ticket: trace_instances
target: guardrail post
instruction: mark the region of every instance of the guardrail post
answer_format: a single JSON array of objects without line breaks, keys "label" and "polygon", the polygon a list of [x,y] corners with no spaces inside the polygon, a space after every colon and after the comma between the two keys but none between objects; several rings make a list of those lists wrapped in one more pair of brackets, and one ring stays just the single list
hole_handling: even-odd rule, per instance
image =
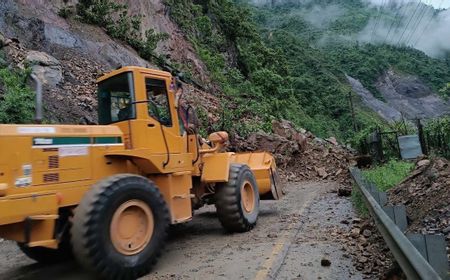
[{"label": "guardrail post", "polygon": [[408,233],[407,237],[411,242],[417,249],[421,254],[430,264],[439,275],[444,279],[450,279],[448,273],[449,269],[446,251],[446,244],[445,239],[443,235],[426,235],[414,233]]},{"label": "guardrail post", "polygon": [[402,232],[406,231],[407,227],[407,223],[406,208],[404,205],[396,205],[394,206],[383,206],[382,208],[391,219],[399,228]]},{"label": "guardrail post", "polygon": [[[362,172],[357,168],[350,168],[351,174],[356,184],[356,186],[360,191],[370,213],[376,225],[384,240],[408,279],[428,279],[432,280],[437,279],[448,279],[448,267],[443,268],[443,261],[447,262],[445,247],[443,244],[439,245],[437,239],[426,237],[423,238],[426,245],[415,247],[411,241],[405,236],[402,230],[406,229],[407,224],[406,215],[406,209],[404,205],[398,206],[389,206],[381,207],[380,202],[383,206],[387,201],[386,194],[379,193],[373,185],[368,183],[363,177]],[[445,259],[440,257],[444,253]],[[432,267],[431,262],[435,263]],[[377,201],[375,197],[379,197]],[[428,258],[432,255],[434,257]]]}]

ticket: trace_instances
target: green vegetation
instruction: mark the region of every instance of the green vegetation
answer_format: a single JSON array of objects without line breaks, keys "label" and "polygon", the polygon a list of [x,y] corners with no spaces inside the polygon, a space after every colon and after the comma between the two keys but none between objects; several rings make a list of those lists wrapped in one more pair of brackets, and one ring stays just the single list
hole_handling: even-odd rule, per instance
[{"label": "green vegetation", "polygon": [[450,96],[450,91],[443,88],[450,79],[450,67],[445,60],[435,59],[428,56],[422,52],[415,49],[403,47],[395,47],[387,45],[373,45],[369,44],[361,45],[351,45],[341,44],[323,48],[334,62],[338,66],[349,75],[359,79],[363,85],[374,93],[378,93],[374,85],[379,76],[383,74],[388,69],[393,69],[397,71],[395,72],[417,75],[436,92],[440,93],[444,96]]},{"label": "green vegetation", "polygon": [[31,71],[16,70],[12,70],[6,67],[0,68],[0,123],[29,123],[33,121],[34,103],[34,92],[27,86],[26,81]]},{"label": "green vegetation", "polygon": [[414,166],[414,164],[410,162],[400,161],[391,160],[385,164],[377,166],[373,168],[363,171],[364,176],[371,182],[375,184],[380,191],[385,191],[395,186],[408,176]]},{"label": "green vegetation", "polygon": [[[145,59],[154,61],[159,59],[153,54],[158,42],[168,39],[168,34],[155,32],[152,28],[141,33],[141,25],[142,15],[129,15],[127,5],[123,4],[119,4],[111,0],[80,0],[76,7],[76,11],[79,19],[85,23],[92,24],[105,28],[107,34],[114,38],[124,41],[132,47]],[[68,16],[67,8],[60,9],[60,17]]]},{"label": "green vegetation", "polygon": [[[288,119],[296,124],[324,137],[334,135],[341,139],[347,139],[353,136],[351,115],[348,97],[350,89],[342,72],[330,68],[329,62],[318,50],[310,47],[307,41],[281,29],[268,32],[259,28],[252,16],[255,9],[244,5],[237,5],[228,0],[199,1],[194,4],[190,1],[165,0],[171,16],[186,34],[207,66],[214,80],[220,84],[225,102],[231,104],[225,110],[234,110],[224,122],[224,129],[244,135],[256,130],[270,130],[272,119]],[[357,120],[359,126],[364,126],[367,122],[375,124],[378,117],[363,112],[363,117]],[[233,122],[239,126],[232,126]]]},{"label": "green vegetation", "polygon": [[[366,136],[368,131],[377,126],[387,126],[376,115],[359,106],[356,100],[357,127],[364,132],[354,133],[348,96],[351,90],[345,76],[347,74],[361,80],[363,84],[377,94],[374,84],[380,75],[388,69],[393,69],[398,72],[418,75],[432,88],[445,93],[443,87],[450,79],[450,65],[444,60],[432,59],[421,52],[410,48],[399,48],[382,45],[377,46],[336,39],[340,36],[348,36],[363,29],[375,11],[359,0],[325,0],[313,1],[303,4],[290,1],[274,6],[256,7],[248,5],[247,1],[213,0],[209,1],[165,0],[170,15],[185,33],[206,65],[212,77],[221,87],[225,103],[230,104],[226,109],[234,112],[222,123],[231,124],[222,128],[244,135],[260,129],[269,131],[271,120],[282,118],[290,120],[297,125],[305,128],[322,137],[333,135],[340,139],[355,143]],[[319,24],[311,22],[307,15],[318,5],[335,7],[335,17],[326,18]],[[381,16],[393,18],[393,14],[384,12]],[[238,122],[239,127],[231,125]]]},{"label": "green vegetation", "polygon": [[369,215],[368,209],[362,195],[361,191],[354,185],[352,187],[351,200],[356,210],[360,217],[366,218],[370,216]]},{"label": "green vegetation", "polygon": [[424,127],[424,132],[427,144],[429,151],[432,155],[441,156],[448,158],[450,158],[450,117],[442,117],[444,118],[436,119],[432,120],[426,123]]},{"label": "green vegetation", "polygon": [[[379,12],[360,0],[287,1],[274,7],[256,7],[249,5],[247,0],[210,0],[206,1],[164,0],[168,13],[181,29],[207,67],[211,77],[221,88],[220,96],[224,109],[220,123],[206,124],[208,117],[201,118],[209,130],[223,129],[245,136],[257,130],[269,131],[273,119],[287,119],[321,137],[335,136],[340,140],[345,140],[355,145],[377,126],[389,128],[377,115],[364,109],[356,99],[356,126],[360,132],[354,132],[348,95],[351,90],[344,74],[355,77],[376,94],[374,84],[380,75],[388,69],[420,76],[430,87],[444,95],[449,95],[450,67],[449,61],[434,59],[417,50],[380,45],[360,44],[354,36],[365,27],[373,15]],[[109,35],[128,43],[145,59],[163,61],[153,54],[157,43],[167,38],[167,34],[156,33],[152,30],[140,31],[141,15],[128,15],[127,6],[112,0],[80,0],[76,8],[77,17],[84,22],[103,27]],[[330,8],[327,15],[310,16],[318,6]],[[396,20],[394,12],[385,11],[379,16],[390,20]],[[61,16],[67,16],[65,10]],[[182,68],[189,70],[189,65]]]},{"label": "green vegetation", "polygon": [[[363,170],[363,174],[368,181],[374,183],[380,191],[386,191],[390,189],[398,184],[409,175],[413,168],[414,164],[410,162],[402,161],[398,161],[392,160],[382,165],[379,165],[367,170]],[[361,193],[358,188],[354,185],[352,189],[352,195],[351,199],[353,204],[358,212],[362,217],[368,217],[368,210],[365,202]]]}]

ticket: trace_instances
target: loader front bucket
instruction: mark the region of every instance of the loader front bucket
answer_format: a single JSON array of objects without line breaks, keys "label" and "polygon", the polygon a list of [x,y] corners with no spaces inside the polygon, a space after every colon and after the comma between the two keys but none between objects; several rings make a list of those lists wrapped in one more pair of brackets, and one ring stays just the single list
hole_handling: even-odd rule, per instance
[{"label": "loader front bucket", "polygon": [[260,197],[261,199],[270,200],[277,200],[281,198],[284,194],[283,187],[277,171],[277,169],[274,157],[270,154],[265,152],[258,152],[254,153],[236,153],[233,157],[233,162],[238,163],[245,164],[249,166],[253,173],[256,179],[258,186]]}]

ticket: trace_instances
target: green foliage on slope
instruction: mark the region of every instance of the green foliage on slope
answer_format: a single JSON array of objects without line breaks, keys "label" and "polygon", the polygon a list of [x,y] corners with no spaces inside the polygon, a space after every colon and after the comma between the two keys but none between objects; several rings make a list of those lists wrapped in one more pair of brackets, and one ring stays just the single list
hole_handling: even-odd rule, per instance
[{"label": "green foliage on slope", "polygon": [[[141,20],[144,15],[129,15],[127,5],[117,3],[112,0],[80,0],[76,7],[77,17],[82,21],[89,24],[93,24],[104,28],[111,37],[124,41],[136,50],[142,58],[149,60],[155,60],[154,48],[156,48],[159,41],[167,39],[169,35],[164,33],[157,33],[152,28],[141,32]],[[63,17],[69,17],[69,13],[67,7],[63,7],[58,14]]]},{"label": "green foliage on slope", "polygon": [[18,124],[27,123],[31,123],[33,119],[34,107],[34,92],[27,86],[26,82],[30,72],[22,70],[13,70],[7,67],[0,67],[0,123],[14,123]]},{"label": "green foliage on slope", "polygon": [[388,26],[398,21],[398,15],[395,9],[378,10],[369,6],[360,0],[319,0],[302,2],[288,1],[272,7],[268,5],[254,8],[255,19],[264,32],[275,32],[281,30],[290,34],[308,46],[312,46],[316,51],[316,56],[329,60],[328,67],[334,73],[343,72],[360,80],[364,86],[377,95],[377,91],[374,85],[380,75],[390,68],[398,72],[417,75],[435,91],[448,96],[445,85],[450,81],[450,59],[441,59],[431,58],[422,52],[412,48],[400,46],[396,47],[384,44],[368,44],[358,42],[362,33],[371,38],[373,29],[366,26],[372,20],[380,26],[385,22]]},{"label": "green foliage on slope", "polygon": [[[211,73],[214,80],[220,84],[226,99],[233,105],[226,108],[233,111],[231,119],[225,122],[231,126],[223,129],[233,130],[238,123],[237,133],[244,135],[258,129],[269,130],[272,119],[284,118],[321,136],[334,135],[341,139],[353,136],[348,96],[350,90],[341,71],[335,71],[328,65],[329,61],[317,50],[310,47],[306,41],[293,34],[280,28],[271,32],[266,32],[258,27],[253,18],[253,9],[247,6],[237,5],[228,0],[195,1],[196,5],[186,0],[166,0],[171,16],[178,24],[195,47]],[[372,121],[372,117],[358,119],[361,122]]]}]

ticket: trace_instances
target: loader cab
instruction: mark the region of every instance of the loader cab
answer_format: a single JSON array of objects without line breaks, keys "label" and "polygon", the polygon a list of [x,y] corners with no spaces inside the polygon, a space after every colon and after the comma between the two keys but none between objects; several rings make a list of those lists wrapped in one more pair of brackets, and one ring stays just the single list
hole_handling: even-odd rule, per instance
[{"label": "loader cab", "polygon": [[181,133],[175,101],[175,93],[173,87],[172,76],[167,72],[139,67],[123,67],[105,75],[98,79],[98,116],[99,124],[106,125],[115,125],[120,127],[124,134],[124,142],[127,149],[145,149],[152,154],[186,153],[186,136]]}]

